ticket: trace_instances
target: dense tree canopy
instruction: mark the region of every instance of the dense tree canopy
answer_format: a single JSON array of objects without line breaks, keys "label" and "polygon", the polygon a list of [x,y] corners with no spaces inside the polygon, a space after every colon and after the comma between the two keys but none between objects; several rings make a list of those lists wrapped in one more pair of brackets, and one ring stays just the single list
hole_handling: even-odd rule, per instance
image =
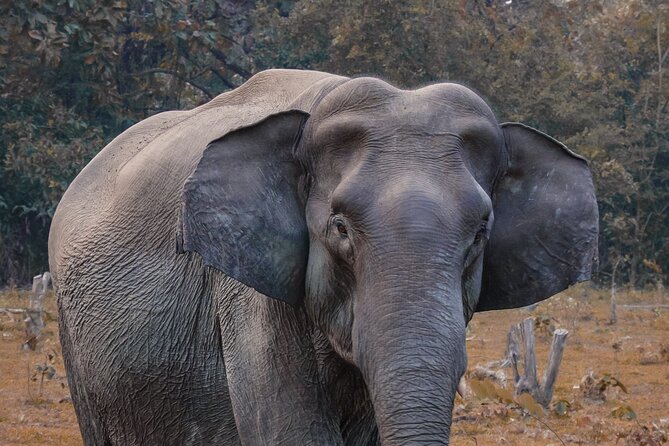
[{"label": "dense tree canopy", "polygon": [[49,222],[60,196],[76,173],[110,139],[133,123],[160,110],[191,107],[241,83],[258,70],[271,67],[312,68],[348,75],[376,75],[406,89],[445,79],[463,83],[487,98],[501,121],[523,121],[555,136],[590,159],[597,185],[601,216],[600,279],[606,278],[616,264],[619,278],[636,286],[659,283],[669,272],[669,79],[665,73],[669,64],[669,7],[661,0],[580,1],[456,0],[391,2],[386,0],[315,0],[268,2],[237,0],[156,0],[152,1],[24,0],[0,8],[0,282],[22,281],[46,267],[46,240]]}]

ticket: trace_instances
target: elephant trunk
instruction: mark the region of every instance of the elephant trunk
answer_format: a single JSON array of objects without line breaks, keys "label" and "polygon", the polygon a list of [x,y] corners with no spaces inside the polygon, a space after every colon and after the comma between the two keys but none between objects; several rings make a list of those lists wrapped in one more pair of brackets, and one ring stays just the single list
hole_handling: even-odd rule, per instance
[{"label": "elephant trunk", "polygon": [[[383,305],[370,306],[362,311],[354,324],[354,354],[367,384],[373,404],[382,445],[437,444],[448,444],[453,404],[457,387],[466,367],[465,326],[461,298],[460,285],[452,282],[450,286],[442,286],[429,290],[396,292],[403,287],[395,287],[393,292],[383,295]],[[370,298],[370,302],[382,300]],[[356,328],[360,328],[364,333],[357,332]]]}]

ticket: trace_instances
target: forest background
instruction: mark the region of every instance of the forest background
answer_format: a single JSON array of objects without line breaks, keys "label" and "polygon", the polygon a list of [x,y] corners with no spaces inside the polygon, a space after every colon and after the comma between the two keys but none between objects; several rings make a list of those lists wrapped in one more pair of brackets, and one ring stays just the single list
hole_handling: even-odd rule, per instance
[{"label": "forest background", "polygon": [[663,0],[500,0],[365,1],[355,0],[252,1],[248,0],[17,0],[0,4],[0,287],[26,284],[32,276],[48,269],[47,240],[49,225],[59,199],[78,172],[111,139],[136,122],[163,110],[191,108],[241,84],[259,70],[276,67],[314,69],[346,75],[375,75],[406,89],[446,80],[462,83],[480,93],[491,105],[500,121],[522,121],[554,136],[590,160],[597,188],[601,221],[599,283],[617,282],[639,288],[660,287],[669,280],[669,75],[669,5]]}]

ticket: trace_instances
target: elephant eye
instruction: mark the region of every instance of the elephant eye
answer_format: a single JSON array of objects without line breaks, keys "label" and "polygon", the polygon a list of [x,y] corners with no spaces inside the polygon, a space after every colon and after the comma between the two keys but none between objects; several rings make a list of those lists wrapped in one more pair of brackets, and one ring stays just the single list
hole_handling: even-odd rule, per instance
[{"label": "elephant eye", "polygon": [[481,224],[480,228],[476,234],[474,239],[474,243],[480,243],[483,239],[487,238],[487,234],[488,222],[487,220],[484,220]]},{"label": "elephant eye", "polygon": [[329,232],[333,229],[337,229],[336,230],[340,237],[344,238],[348,238],[349,234],[348,229],[343,219],[338,215],[331,215],[330,217],[327,231]]},{"label": "elephant eye", "polygon": [[336,221],[335,223],[338,233],[343,236],[348,236],[348,232],[346,226],[340,221]]}]

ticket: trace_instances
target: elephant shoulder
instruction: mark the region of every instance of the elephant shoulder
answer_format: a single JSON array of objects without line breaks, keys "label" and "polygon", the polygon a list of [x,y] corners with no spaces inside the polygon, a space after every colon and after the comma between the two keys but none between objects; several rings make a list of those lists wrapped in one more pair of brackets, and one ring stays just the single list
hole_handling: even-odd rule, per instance
[{"label": "elephant shoulder", "polygon": [[307,100],[295,101],[309,91],[325,89],[331,79],[346,79],[331,74],[314,71],[290,70],[267,70],[257,74],[236,89],[217,96],[211,101],[181,115],[152,138],[145,138],[140,142],[141,148],[119,170],[115,179],[114,196],[123,205],[129,201],[138,200],[158,192],[169,201],[169,205],[177,205],[184,182],[194,170],[208,144],[233,131],[259,123],[271,115],[293,109],[308,112],[313,103]]},{"label": "elephant shoulder", "polygon": [[51,268],[55,273],[54,262],[66,245],[70,245],[75,237],[88,237],[88,230],[101,216],[113,193],[114,184],[119,171],[153,140],[166,132],[187,117],[187,112],[169,111],[154,115],[130,127],[104,147],[81,171],[70,184],[58,205],[52,220],[49,236],[49,253]]},{"label": "elephant shoulder", "polygon": [[234,130],[253,125],[272,115],[296,107],[291,104],[306,91],[320,82],[341,77],[314,71],[287,70],[268,70],[257,74],[235,90],[223,93],[207,103],[188,111],[169,111],[152,116],[132,126],[108,144],[80,173],[71,184],[60,202],[53,220],[50,236],[50,250],[58,250],[63,243],[75,237],[96,237],[110,221],[117,226],[130,227],[136,222],[142,224],[145,232],[164,230],[175,221],[183,184],[195,168],[207,144]]},{"label": "elephant shoulder", "polygon": [[160,180],[164,178],[181,184],[191,172],[207,144],[232,130],[256,123],[273,113],[284,110],[308,87],[326,78],[339,77],[327,73],[312,71],[276,69],[260,72],[236,89],[223,93],[207,103],[188,111],[169,111],[154,115],[130,127],[103,148],[72,182],[61,203],[63,208],[86,201],[86,208],[97,213],[100,209],[95,204],[105,205],[116,195],[124,195],[132,191],[143,192],[154,183],[158,186],[164,186]]}]

